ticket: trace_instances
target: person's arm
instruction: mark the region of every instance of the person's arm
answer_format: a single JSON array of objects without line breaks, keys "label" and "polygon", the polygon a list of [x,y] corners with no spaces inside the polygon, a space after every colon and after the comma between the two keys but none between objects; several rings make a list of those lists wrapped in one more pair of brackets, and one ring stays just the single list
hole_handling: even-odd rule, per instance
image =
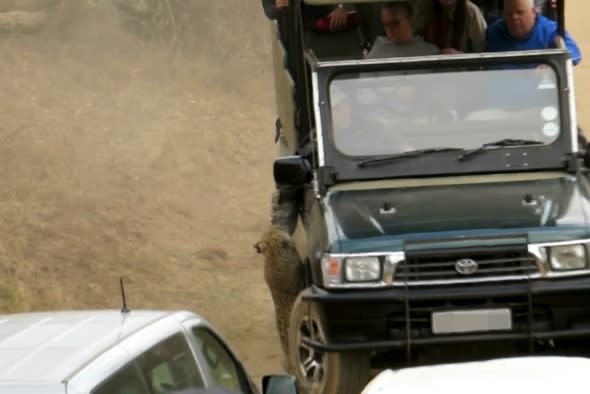
[{"label": "person's arm", "polygon": [[[578,45],[571,35],[566,31],[565,34],[565,45],[569,53],[574,65],[578,65],[582,59],[582,55]],[[557,48],[557,38],[558,36],[557,23],[553,22],[551,34],[547,37],[550,39],[547,46],[549,48]]]},{"label": "person's arm", "polygon": [[570,36],[568,32],[566,32],[565,37],[565,43],[567,47],[574,64],[575,65],[579,64],[582,60],[582,56],[581,51],[578,46],[574,39]]},{"label": "person's arm", "polygon": [[355,8],[350,6],[346,6],[343,4],[338,4],[330,13],[328,16],[330,19],[330,31],[339,31],[345,28],[346,26],[349,11],[353,10]]}]

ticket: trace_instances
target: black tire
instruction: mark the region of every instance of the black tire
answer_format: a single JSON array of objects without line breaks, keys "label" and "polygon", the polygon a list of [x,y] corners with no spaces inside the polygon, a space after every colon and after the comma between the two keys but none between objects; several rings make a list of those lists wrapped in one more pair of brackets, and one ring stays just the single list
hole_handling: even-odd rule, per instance
[{"label": "black tire", "polygon": [[324,326],[324,316],[315,303],[302,302],[300,294],[294,303],[289,322],[289,356],[290,372],[296,377],[299,389],[301,394],[359,394],[369,381],[370,355],[367,351],[359,351],[340,353],[326,353],[315,351],[302,343],[301,338],[303,333],[310,336],[309,323],[311,322],[313,337],[320,342],[325,342],[326,338]]}]

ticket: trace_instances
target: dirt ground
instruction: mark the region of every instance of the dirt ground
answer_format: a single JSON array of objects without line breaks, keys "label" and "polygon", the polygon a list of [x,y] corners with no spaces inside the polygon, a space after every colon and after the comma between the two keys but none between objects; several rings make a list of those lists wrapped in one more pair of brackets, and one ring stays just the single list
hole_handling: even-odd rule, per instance
[{"label": "dirt ground", "polygon": [[[262,277],[262,261],[252,247],[267,224],[272,180],[274,101],[267,26],[257,0],[226,0],[218,2],[199,0],[201,17],[194,27],[194,43],[173,53],[168,46],[148,44],[121,30],[110,13],[89,7],[67,30],[37,35],[0,35],[0,167],[0,311],[24,311],[45,309],[121,307],[117,278],[125,275],[130,308],[180,308],[198,311],[214,323],[235,348],[255,377],[281,371],[271,300]],[[589,7],[584,0],[569,0],[568,27],[590,57]],[[584,110],[590,105],[590,59],[577,68],[576,80],[580,123],[590,129],[590,114]]]}]

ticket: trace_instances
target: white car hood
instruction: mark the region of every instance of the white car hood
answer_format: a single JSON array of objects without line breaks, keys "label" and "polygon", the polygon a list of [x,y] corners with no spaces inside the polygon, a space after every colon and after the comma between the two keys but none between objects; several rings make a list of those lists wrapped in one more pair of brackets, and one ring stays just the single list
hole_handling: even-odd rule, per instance
[{"label": "white car hood", "polygon": [[519,357],[477,362],[450,364],[402,369],[397,371],[385,370],[378,375],[367,385],[362,394],[478,394],[504,394],[517,393],[554,394],[562,392],[568,392],[568,388],[575,389],[587,386],[587,377],[590,372],[590,359],[569,357]]}]

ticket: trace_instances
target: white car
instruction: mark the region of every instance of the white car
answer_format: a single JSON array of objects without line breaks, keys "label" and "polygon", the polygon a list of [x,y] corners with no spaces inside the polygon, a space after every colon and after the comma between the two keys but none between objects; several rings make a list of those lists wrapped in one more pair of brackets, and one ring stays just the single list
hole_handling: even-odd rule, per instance
[{"label": "white car", "polygon": [[[0,394],[160,394],[234,393],[255,394],[259,392],[253,381],[227,344],[207,321],[197,314],[183,311],[157,311],[137,310],[131,311],[106,310],[102,311],[67,311],[0,315]],[[294,379],[287,376],[264,377],[264,394],[296,393]]]},{"label": "white car", "polygon": [[407,368],[394,371],[389,369],[381,372],[365,387],[361,394],[490,394],[507,394],[518,393],[551,394],[567,392],[570,387],[572,392],[582,390],[587,384],[587,374],[590,369],[590,359],[573,357],[537,356],[533,357],[504,358],[485,361]]}]

